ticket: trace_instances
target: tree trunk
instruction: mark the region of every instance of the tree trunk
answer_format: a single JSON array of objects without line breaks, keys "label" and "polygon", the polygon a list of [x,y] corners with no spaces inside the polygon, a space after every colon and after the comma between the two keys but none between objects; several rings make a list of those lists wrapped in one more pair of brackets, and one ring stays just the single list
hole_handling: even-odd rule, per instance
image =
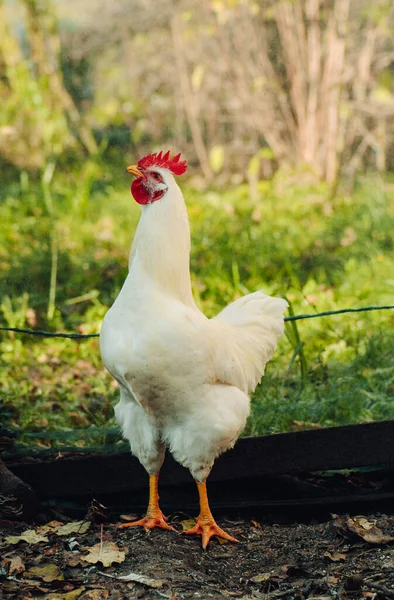
[{"label": "tree trunk", "polygon": [[182,36],[182,21],[177,15],[172,18],[171,25],[175,56],[177,67],[177,73],[179,77],[184,104],[184,106],[196,153],[200,163],[204,176],[207,181],[211,181],[213,174],[209,162],[207,151],[203,139],[196,100],[193,92],[188,73]]},{"label": "tree trunk", "polygon": [[58,35],[56,18],[51,6],[50,0],[22,0],[27,13],[27,27],[32,57],[38,74],[44,77],[51,94],[52,104],[62,108],[67,117],[87,151],[92,154],[96,153],[98,149],[90,128],[84,123],[69,93],[64,87],[60,64],[60,40]]}]

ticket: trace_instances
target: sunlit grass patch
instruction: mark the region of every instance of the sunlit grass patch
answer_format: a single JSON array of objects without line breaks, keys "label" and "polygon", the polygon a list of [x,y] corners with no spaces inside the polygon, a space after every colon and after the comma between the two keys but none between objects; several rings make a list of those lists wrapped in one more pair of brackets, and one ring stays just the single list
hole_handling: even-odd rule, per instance
[{"label": "sunlit grass patch", "polygon": [[[250,200],[248,186],[203,193],[184,187],[192,229],[192,282],[198,306],[210,317],[239,296],[260,289],[274,295],[286,295],[296,314],[380,304],[392,304],[394,285],[394,203],[382,179],[364,178],[352,192],[342,187],[334,199],[325,184],[288,182],[278,174],[274,180],[260,183],[258,199]],[[3,188],[0,209],[0,283],[2,291],[0,317],[2,325],[98,333],[102,318],[119,291],[126,274],[129,247],[140,214],[128,191],[129,182],[122,176],[118,187],[106,173],[90,167],[74,175],[55,172],[51,185],[58,252],[54,318],[47,320],[51,271],[51,219],[46,208],[41,183],[25,180]],[[285,431],[299,426],[330,425],[393,418],[393,314],[389,311],[320,318],[289,325],[263,381],[253,398],[253,410],[246,434]],[[110,376],[103,369],[96,340],[80,342],[3,334],[0,339],[3,418],[26,431],[112,425],[112,405],[119,394]]]}]

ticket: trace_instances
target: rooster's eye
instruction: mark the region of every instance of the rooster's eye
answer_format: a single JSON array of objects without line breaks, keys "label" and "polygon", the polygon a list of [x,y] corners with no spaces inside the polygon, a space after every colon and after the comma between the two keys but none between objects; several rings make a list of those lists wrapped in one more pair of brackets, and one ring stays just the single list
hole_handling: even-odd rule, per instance
[{"label": "rooster's eye", "polygon": [[152,173],[153,178],[159,181],[161,180],[161,175],[159,173],[155,172]]}]

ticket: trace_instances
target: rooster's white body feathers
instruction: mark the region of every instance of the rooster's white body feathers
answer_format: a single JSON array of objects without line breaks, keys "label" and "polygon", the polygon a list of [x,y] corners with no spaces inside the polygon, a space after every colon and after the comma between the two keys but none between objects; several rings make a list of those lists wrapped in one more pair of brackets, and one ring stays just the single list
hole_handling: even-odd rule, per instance
[{"label": "rooster's white body feathers", "polygon": [[244,426],[249,413],[249,394],[255,389],[283,331],[283,313],[287,304],[283,299],[273,298],[260,291],[236,300],[213,319],[208,319],[198,309],[192,297],[189,268],[190,244],[189,224],[182,194],[171,174],[163,169],[163,176],[168,184],[168,191],[161,200],[144,207],[130,254],[129,274],[117,299],[105,317],[100,336],[100,344],[103,361],[120,386],[121,398],[114,411],[125,438],[129,440],[131,449],[150,474],[157,474],[162,464],[166,445],[177,461],[189,469],[196,480],[204,481],[208,475],[215,459],[220,453],[233,446]]}]

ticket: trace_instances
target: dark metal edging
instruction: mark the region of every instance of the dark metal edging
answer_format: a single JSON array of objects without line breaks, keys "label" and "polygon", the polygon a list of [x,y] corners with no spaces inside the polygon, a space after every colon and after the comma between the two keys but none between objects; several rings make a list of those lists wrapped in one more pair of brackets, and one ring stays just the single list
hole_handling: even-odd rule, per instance
[{"label": "dark metal edging", "polygon": [[[217,459],[209,478],[210,482],[238,481],[269,476],[307,472],[348,469],[362,467],[394,466],[394,420],[372,423],[246,438],[239,440],[234,448]],[[81,495],[108,494],[144,489],[147,485],[147,475],[140,463],[127,452],[105,455],[71,456],[48,461],[17,462],[7,459],[8,467],[25,482],[30,484],[41,498],[59,496],[64,497]],[[167,454],[161,475],[161,484],[165,486],[180,486],[191,482],[191,474]]]}]

